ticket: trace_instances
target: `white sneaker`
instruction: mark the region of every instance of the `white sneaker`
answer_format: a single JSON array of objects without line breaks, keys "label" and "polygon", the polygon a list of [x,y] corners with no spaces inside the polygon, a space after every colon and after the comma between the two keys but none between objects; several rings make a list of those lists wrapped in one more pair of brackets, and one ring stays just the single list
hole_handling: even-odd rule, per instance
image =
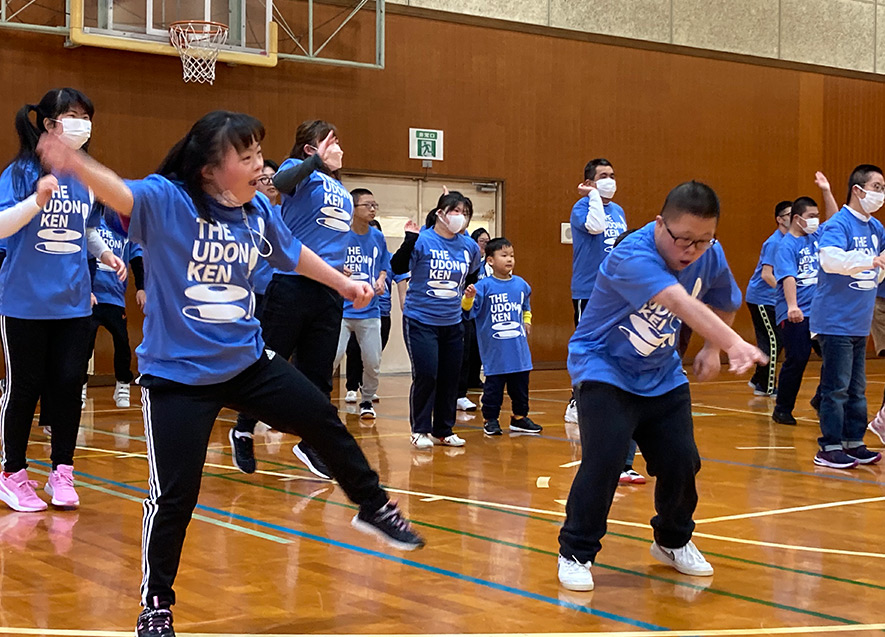
[{"label": "white sneaker", "polygon": [[380,398],[377,393],[376,393],[372,395],[371,400],[374,403],[380,402]]},{"label": "white sneaker", "polygon": [[376,413],[374,409],[371,401],[365,401],[360,404],[360,419],[376,419]]},{"label": "white sneaker", "polygon": [[466,441],[454,433],[450,435],[443,438],[437,438],[443,446],[459,447],[463,447],[466,443]]},{"label": "white sneaker", "polygon": [[578,416],[576,404],[575,400],[571,400],[568,405],[564,417],[565,423],[569,423],[578,424]]},{"label": "white sneaker", "polygon": [[429,434],[417,433],[413,433],[411,436],[411,444],[418,449],[426,450],[434,448],[434,442]]},{"label": "white sneaker", "polygon": [[347,391],[345,397],[345,402],[348,403],[356,403],[358,399],[356,391]]},{"label": "white sneaker", "polygon": [[672,567],[681,573],[694,576],[713,576],[713,568],[690,540],[685,546],[675,549],[663,548],[655,541],[651,547],[651,555],[660,562]]},{"label": "white sneaker", "polygon": [[478,406],[466,397],[462,397],[457,400],[457,409],[464,411],[475,411]]},{"label": "white sneaker", "polygon": [[114,395],[113,396],[115,403],[118,408],[130,408],[130,384],[117,381],[115,387]]},{"label": "white sneaker", "polygon": [[884,408],[878,412],[874,418],[868,425],[868,430],[874,433],[879,438],[881,443],[885,446],[885,408]]},{"label": "white sneaker", "polygon": [[592,562],[581,563],[576,558],[568,559],[559,554],[558,559],[558,578],[561,585],[567,589],[575,591],[592,591],[594,588],[594,583],[591,572]]}]

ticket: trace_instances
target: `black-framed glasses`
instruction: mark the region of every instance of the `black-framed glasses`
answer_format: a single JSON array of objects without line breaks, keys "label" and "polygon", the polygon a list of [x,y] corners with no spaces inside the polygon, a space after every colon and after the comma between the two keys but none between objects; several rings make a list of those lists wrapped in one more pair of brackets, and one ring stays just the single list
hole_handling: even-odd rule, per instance
[{"label": "black-framed glasses", "polygon": [[706,250],[718,242],[718,238],[694,240],[675,236],[664,221],[662,222],[666,230],[673,240],[676,247],[683,249],[691,247],[704,252]]},{"label": "black-framed glasses", "polygon": [[259,177],[258,176],[257,182],[265,186],[267,186],[272,185],[273,181],[272,177],[267,175],[263,175]]},{"label": "black-framed glasses", "polygon": [[364,203],[358,204],[354,207],[365,207],[369,210],[380,210],[380,206],[379,204],[374,202],[369,202],[371,203]]}]

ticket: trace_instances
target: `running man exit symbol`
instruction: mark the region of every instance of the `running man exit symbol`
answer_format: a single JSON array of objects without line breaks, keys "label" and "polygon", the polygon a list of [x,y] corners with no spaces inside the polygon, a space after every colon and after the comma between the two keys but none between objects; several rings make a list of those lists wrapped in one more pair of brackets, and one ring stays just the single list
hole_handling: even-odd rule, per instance
[{"label": "running man exit symbol", "polygon": [[421,129],[410,128],[410,159],[443,160],[443,130]]}]

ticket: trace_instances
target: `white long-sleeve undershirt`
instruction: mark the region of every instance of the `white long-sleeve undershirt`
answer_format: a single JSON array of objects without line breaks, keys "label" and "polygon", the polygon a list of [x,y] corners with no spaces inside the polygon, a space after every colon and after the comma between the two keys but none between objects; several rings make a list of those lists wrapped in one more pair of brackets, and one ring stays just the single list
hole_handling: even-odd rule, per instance
[{"label": "white long-sleeve undershirt", "polygon": [[594,189],[589,192],[588,197],[588,205],[587,214],[584,221],[584,227],[588,233],[596,235],[604,232],[606,227],[605,214],[603,203],[598,191]]},{"label": "white long-sleeve undershirt", "polygon": [[0,238],[6,238],[16,233],[23,227],[28,224],[35,215],[40,212],[40,207],[36,201],[36,193],[15,205],[0,212]]}]

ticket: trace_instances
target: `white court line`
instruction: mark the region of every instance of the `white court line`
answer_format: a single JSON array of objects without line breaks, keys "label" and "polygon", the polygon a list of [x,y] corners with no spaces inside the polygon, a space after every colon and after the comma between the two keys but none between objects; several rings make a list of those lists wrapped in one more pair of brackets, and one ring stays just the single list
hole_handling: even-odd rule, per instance
[{"label": "white court line", "polygon": [[832,508],[857,504],[864,504],[885,501],[885,497],[875,497],[873,498],[867,498],[826,503],[756,512],[695,520],[695,524],[701,524],[717,522],[756,518],[799,512]]},{"label": "white court line", "polygon": [[794,446],[739,446],[734,448],[737,450],[794,450],[797,448]]},{"label": "white court line", "polygon": [[549,476],[539,476],[536,481],[536,488],[549,488],[550,478]]},{"label": "white court line", "polygon": [[580,465],[582,461],[581,460],[577,460],[577,461],[570,462],[563,464],[559,465],[560,468],[568,468]]},{"label": "white court line", "polygon": [[[828,634],[852,632],[871,632],[885,630],[885,623],[877,624],[855,624],[841,625],[766,627],[737,629],[706,629],[651,631],[588,631],[576,633],[481,633],[433,634],[433,637],[584,637],[588,635],[599,637],[650,637],[656,635],[671,637],[696,637],[700,635],[707,637],[749,637],[759,635]],[[42,636],[49,637],[132,637],[133,631],[114,631],[0,627],[0,635]],[[196,633],[175,631],[181,637],[262,637],[256,634],[234,633]],[[424,637],[424,634],[355,634],[351,635],[337,634],[334,637]],[[330,635],[261,633],[265,637],[333,637]]]}]

